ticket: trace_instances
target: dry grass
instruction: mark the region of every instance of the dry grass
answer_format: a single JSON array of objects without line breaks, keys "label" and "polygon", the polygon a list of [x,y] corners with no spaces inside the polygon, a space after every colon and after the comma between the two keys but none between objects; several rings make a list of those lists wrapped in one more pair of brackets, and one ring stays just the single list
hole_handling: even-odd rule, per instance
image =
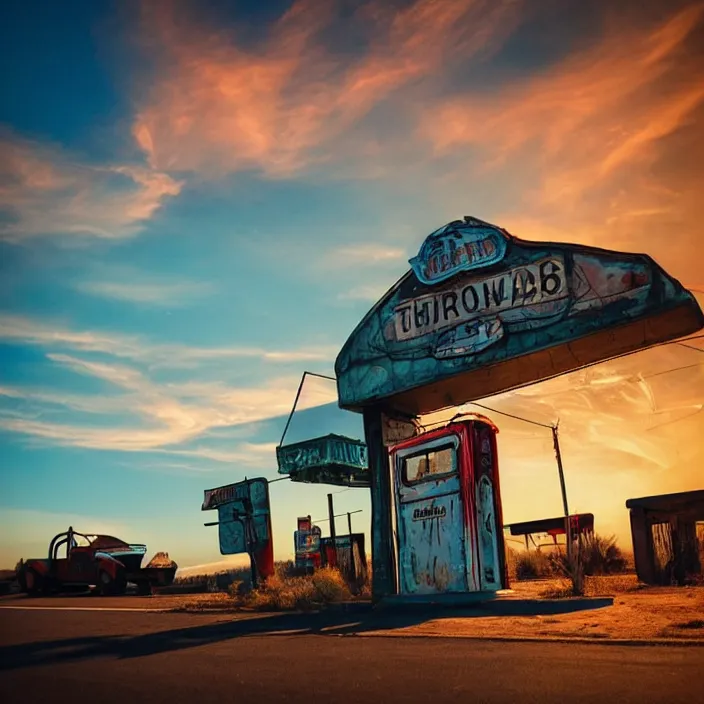
[{"label": "dry grass", "polygon": [[515,566],[515,579],[521,580],[552,577],[555,573],[554,561],[550,553],[543,552],[536,550],[516,553],[514,562]]},{"label": "dry grass", "polygon": [[[583,584],[583,596],[590,597],[606,597],[638,591],[649,588],[639,581],[635,574],[585,576]],[[571,579],[564,577],[555,577],[550,579],[539,580],[532,583],[521,582],[512,584],[512,589],[526,598],[542,598],[546,599],[567,598],[575,596]]]},{"label": "dry grass", "polygon": [[295,576],[291,577],[278,573],[268,579],[264,585],[258,589],[250,592],[243,599],[244,605],[257,610],[269,611],[308,610],[315,609],[328,604],[352,599],[352,594],[339,571],[331,568],[323,568],[308,576]]},{"label": "dry grass", "polygon": [[163,608],[170,611],[181,612],[204,612],[213,611],[218,612],[239,610],[241,607],[226,593],[219,593],[172,595],[163,597],[159,595],[153,597],[150,603],[150,607],[155,608]]},{"label": "dry grass", "polygon": [[318,608],[327,604],[345,601],[371,598],[371,586],[369,578],[371,567],[368,563],[366,579],[358,580],[354,585],[347,584],[339,570],[330,568],[319,569],[310,575],[296,568],[291,560],[275,562],[275,573],[255,590],[252,589],[250,570],[245,567],[211,575],[194,575],[176,579],[173,586],[160,593],[165,594],[203,594],[201,598],[186,599],[186,606],[197,610],[227,606],[235,609],[258,610],[309,610]]},{"label": "dry grass", "polygon": [[329,604],[363,598],[370,594],[370,588],[367,583],[359,594],[353,594],[338,569],[324,568],[308,575],[300,575],[289,561],[275,564],[275,574],[268,579],[256,590],[252,589],[248,571],[233,571],[220,576],[220,590],[213,575],[206,577],[193,577],[181,581],[180,589],[186,589],[205,586],[210,593],[183,597],[176,608],[185,611],[230,610],[279,611],[302,611],[319,609]]},{"label": "dry grass", "polygon": [[623,553],[619,547],[614,536],[606,537],[595,534],[580,535],[578,550],[568,559],[563,546],[545,550],[530,550],[519,552],[508,546],[506,554],[509,577],[512,582],[556,578],[560,580],[541,595],[545,598],[558,598],[574,596],[590,595],[586,585],[586,579],[602,575],[623,574],[630,564],[629,556]]}]

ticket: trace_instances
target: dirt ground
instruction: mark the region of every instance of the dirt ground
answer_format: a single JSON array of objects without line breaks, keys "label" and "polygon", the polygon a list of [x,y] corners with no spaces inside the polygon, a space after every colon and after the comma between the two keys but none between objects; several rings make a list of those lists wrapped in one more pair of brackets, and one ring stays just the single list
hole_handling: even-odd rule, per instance
[{"label": "dirt ground", "polygon": [[[379,629],[375,628],[376,615],[371,612],[351,617],[364,623],[359,633],[370,636],[505,638],[580,639],[607,641],[629,641],[642,642],[661,641],[698,643],[704,646],[704,587],[646,587],[638,584],[634,575],[588,578],[586,586],[587,596],[613,596],[613,605],[552,615],[485,615],[481,610],[471,609],[461,612],[439,609],[437,617],[413,619],[391,625],[385,616],[379,619]],[[231,597],[223,593],[196,595],[156,595],[149,597],[89,597],[83,596],[30,599],[20,596],[0,598],[0,605],[22,604],[27,607],[123,608],[189,612],[234,613],[255,618],[255,613],[238,608]],[[566,585],[556,579],[513,583],[511,593],[501,598],[549,600],[564,591]],[[569,600],[558,599],[563,606]]]},{"label": "dirt ground", "polygon": [[[547,616],[480,616],[473,618],[439,618],[396,631],[395,635],[451,637],[557,638],[642,641],[671,640],[678,641],[697,641],[704,645],[704,587],[643,588],[624,591],[609,589],[608,578],[602,578],[594,596],[614,596],[613,605],[600,608]],[[517,597],[534,598],[542,591],[554,588],[556,584],[545,581],[541,583],[513,585]],[[374,635],[385,635],[381,630]]]},{"label": "dirt ground", "polygon": [[[666,640],[698,642],[704,645],[704,587],[646,587],[639,584],[635,575],[586,578],[586,596],[599,597],[613,597],[613,605],[557,615],[496,616],[466,615],[456,617],[440,610],[438,618],[432,618],[407,627],[389,629],[369,630],[369,622],[365,627],[365,635],[373,635],[498,638],[564,638],[641,641]],[[559,580],[538,580],[529,582],[515,582],[507,599],[552,599],[563,594],[567,585]],[[205,611],[225,609],[232,603],[229,597],[223,594],[182,597],[174,608],[187,611]]]}]

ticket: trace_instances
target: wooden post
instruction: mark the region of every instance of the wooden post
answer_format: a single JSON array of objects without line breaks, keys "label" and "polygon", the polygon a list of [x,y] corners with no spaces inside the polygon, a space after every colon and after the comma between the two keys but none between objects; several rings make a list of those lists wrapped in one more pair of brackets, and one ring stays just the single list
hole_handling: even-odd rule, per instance
[{"label": "wooden post", "polygon": [[567,557],[568,563],[572,568],[571,556],[572,558],[572,541],[570,520],[563,467],[559,443],[558,430],[557,426],[553,426],[552,429],[553,440],[558,469],[565,521],[567,545]]},{"label": "wooden post", "polygon": [[253,517],[253,512],[251,498],[251,488],[249,482],[245,476],[247,491],[247,500],[244,504],[244,512],[245,516],[243,525],[245,534],[245,540],[248,554],[250,559],[251,579],[253,589],[258,589],[259,581],[258,567],[255,556],[254,532]]},{"label": "wooden post", "polygon": [[368,456],[371,485],[371,501],[372,517],[371,528],[372,546],[372,601],[377,602],[383,598],[394,594],[396,590],[395,567],[395,558],[393,550],[391,506],[391,485],[388,454],[383,442],[381,411],[375,407],[369,407],[364,410],[365,441],[368,449]]},{"label": "wooden post", "polygon": [[336,567],[339,567],[339,561],[337,551],[336,537],[335,520],[334,510],[333,503],[333,496],[331,492],[327,496],[328,501],[328,505],[330,528],[330,536],[332,540],[333,550],[335,555]]},{"label": "wooden post", "polygon": [[348,529],[350,548],[350,566],[351,578],[352,582],[356,582],[356,569],[354,547],[352,533],[351,513],[347,512]]}]

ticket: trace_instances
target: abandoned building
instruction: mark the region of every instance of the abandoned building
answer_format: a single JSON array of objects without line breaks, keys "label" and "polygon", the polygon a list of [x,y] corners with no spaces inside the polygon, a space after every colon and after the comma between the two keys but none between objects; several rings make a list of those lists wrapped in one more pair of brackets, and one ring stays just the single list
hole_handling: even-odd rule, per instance
[{"label": "abandoned building", "polygon": [[639,579],[647,584],[660,585],[684,585],[701,579],[704,560],[704,490],[685,492],[629,499],[625,505],[629,510],[636,571]]}]

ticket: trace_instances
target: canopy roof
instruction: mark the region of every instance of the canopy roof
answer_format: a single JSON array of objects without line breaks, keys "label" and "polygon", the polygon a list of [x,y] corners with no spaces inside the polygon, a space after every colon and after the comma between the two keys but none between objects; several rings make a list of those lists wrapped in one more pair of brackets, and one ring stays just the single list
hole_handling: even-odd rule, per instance
[{"label": "canopy roof", "polygon": [[495,226],[472,217],[449,223],[430,235],[411,262],[412,267],[364,317],[340,351],[335,366],[340,408],[357,411],[376,404],[410,415],[419,415],[507,391],[691,334],[704,327],[704,316],[693,295],[646,254],[631,254],[578,245],[524,241]]}]

